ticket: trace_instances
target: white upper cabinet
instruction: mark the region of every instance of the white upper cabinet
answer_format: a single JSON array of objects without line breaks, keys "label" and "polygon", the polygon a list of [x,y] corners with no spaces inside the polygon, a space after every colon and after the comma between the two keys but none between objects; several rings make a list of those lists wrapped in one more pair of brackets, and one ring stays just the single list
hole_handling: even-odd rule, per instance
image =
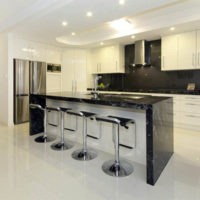
[{"label": "white upper cabinet", "polygon": [[113,73],[124,73],[125,71],[125,66],[124,51],[124,47],[119,45],[114,45],[116,46],[110,46],[101,48],[91,49],[91,55],[90,60],[91,58],[92,72],[94,74]]},{"label": "white upper cabinet", "polygon": [[178,68],[181,69],[195,69],[196,67],[196,31],[192,31],[194,32],[190,32],[179,34],[178,37]]},{"label": "white upper cabinet", "polygon": [[197,57],[196,61],[198,70],[199,68],[200,70],[200,30],[198,31],[197,32],[197,54],[196,59]]},{"label": "white upper cabinet", "polygon": [[162,69],[163,71],[168,70],[186,70],[197,69],[197,60],[198,56],[197,49],[197,40],[198,42],[197,36],[197,32],[195,31],[191,31],[193,32],[180,33],[182,34],[167,36],[162,38]]},{"label": "white upper cabinet", "polygon": [[177,70],[178,64],[178,37],[177,35],[173,35],[171,36],[163,37],[162,40],[162,51],[161,49],[162,55],[162,67],[161,67],[163,71],[166,70]]}]

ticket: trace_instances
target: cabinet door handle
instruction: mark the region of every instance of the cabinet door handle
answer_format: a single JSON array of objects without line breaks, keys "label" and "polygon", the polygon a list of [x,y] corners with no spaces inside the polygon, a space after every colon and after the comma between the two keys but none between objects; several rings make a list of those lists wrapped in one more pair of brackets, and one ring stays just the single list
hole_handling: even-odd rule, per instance
[{"label": "cabinet door handle", "polygon": [[74,90],[74,81],[72,79],[72,93]]},{"label": "cabinet door handle", "polygon": [[165,65],[164,59],[165,57],[163,55],[162,59],[162,63],[163,69],[165,68],[164,63]]},{"label": "cabinet door handle", "polygon": [[97,64],[97,72],[98,74],[98,70],[99,64]]},{"label": "cabinet door handle", "polygon": [[192,57],[192,65],[195,66],[195,54],[193,52]]},{"label": "cabinet door handle", "polygon": [[199,100],[200,98],[187,97],[185,97],[186,99],[195,100]]},{"label": "cabinet door handle", "polygon": [[116,72],[118,72],[118,62],[116,60]]},{"label": "cabinet door handle", "polygon": [[198,66],[200,66],[200,52],[198,52]]},{"label": "cabinet door handle", "polygon": [[186,115],[186,117],[196,118],[200,118],[198,116],[192,115]]},{"label": "cabinet door handle", "polygon": [[77,92],[77,80],[75,80],[75,92]]},{"label": "cabinet door handle", "polygon": [[101,62],[100,64],[100,68],[99,72],[101,72]]},{"label": "cabinet door handle", "polygon": [[199,106],[198,105],[200,106],[200,104],[188,103],[185,104],[188,105],[192,105],[197,106],[195,105]]}]

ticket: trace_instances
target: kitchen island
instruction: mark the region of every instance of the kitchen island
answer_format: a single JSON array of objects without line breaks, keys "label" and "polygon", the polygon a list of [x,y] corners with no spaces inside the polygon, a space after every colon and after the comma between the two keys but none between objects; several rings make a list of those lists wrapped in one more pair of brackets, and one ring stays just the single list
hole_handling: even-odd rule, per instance
[{"label": "kitchen island", "polygon": [[[173,146],[173,99],[169,97],[157,97],[151,96],[129,95],[107,94],[99,94],[97,98],[88,93],[55,92],[57,93],[35,94],[30,94],[30,103],[39,104],[44,107],[47,105],[50,106],[59,106],[66,107],[81,111],[82,110],[96,113],[97,114],[105,116],[111,115],[133,119],[136,123],[136,145],[134,149],[130,150],[128,159],[144,164],[146,167],[146,180],[148,184],[154,185],[173,154],[174,147]],[[30,110],[30,135],[41,133],[44,129],[43,124],[43,113],[39,110]],[[107,142],[111,136],[112,132],[105,131],[103,123],[102,130],[102,139],[99,140],[101,150],[109,152],[110,143]],[[98,141],[94,142],[98,144]]]}]

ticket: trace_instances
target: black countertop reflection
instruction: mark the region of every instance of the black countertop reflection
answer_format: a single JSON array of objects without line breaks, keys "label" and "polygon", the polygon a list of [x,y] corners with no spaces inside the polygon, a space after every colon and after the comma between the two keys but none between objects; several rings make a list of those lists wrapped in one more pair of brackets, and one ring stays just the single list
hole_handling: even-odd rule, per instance
[{"label": "black countertop reflection", "polygon": [[[180,90],[172,89],[158,89],[154,90],[148,89],[122,89],[124,90],[118,89],[100,89],[100,91],[110,91],[123,92],[127,92],[144,93],[153,93],[170,94],[175,94],[196,95],[200,95],[200,90],[188,91],[190,90],[184,90],[178,89]],[[88,91],[94,90],[92,88],[88,88]]]},{"label": "black countertop reflection", "polygon": [[121,107],[132,107],[140,109],[147,109],[149,105],[152,105],[159,102],[167,99],[171,97],[160,97],[150,96],[140,95],[114,94],[99,94],[97,98],[96,98],[88,92],[82,93],[62,92],[52,92],[54,93],[50,93],[32,94],[39,96],[50,99],[77,102],[89,103],[92,104],[105,105]]}]

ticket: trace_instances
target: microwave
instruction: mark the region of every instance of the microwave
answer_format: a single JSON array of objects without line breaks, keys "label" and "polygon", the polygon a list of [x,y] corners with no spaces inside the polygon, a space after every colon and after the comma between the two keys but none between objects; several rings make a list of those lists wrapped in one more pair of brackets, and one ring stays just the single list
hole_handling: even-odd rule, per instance
[{"label": "microwave", "polygon": [[47,72],[56,73],[61,73],[61,65],[59,64],[55,64],[47,63]]}]

